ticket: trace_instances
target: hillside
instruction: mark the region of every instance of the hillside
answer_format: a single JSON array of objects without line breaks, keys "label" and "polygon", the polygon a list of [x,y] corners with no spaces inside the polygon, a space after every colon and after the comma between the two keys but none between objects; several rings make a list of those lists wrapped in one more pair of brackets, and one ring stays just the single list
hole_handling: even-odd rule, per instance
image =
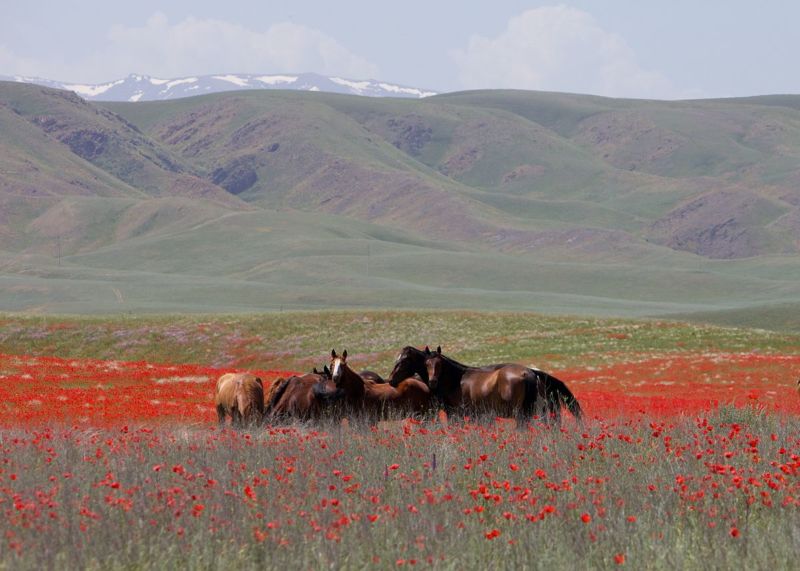
[{"label": "hillside", "polygon": [[245,91],[161,102],[91,104],[69,93],[30,85],[0,82],[0,269],[1,309],[80,312],[189,310],[246,311],[261,309],[370,306],[470,307],[632,315],[722,313],[747,316],[757,307],[800,302],[800,96],[674,102],[614,99],[553,93],[501,91],[467,92],[410,100],[282,91]]}]

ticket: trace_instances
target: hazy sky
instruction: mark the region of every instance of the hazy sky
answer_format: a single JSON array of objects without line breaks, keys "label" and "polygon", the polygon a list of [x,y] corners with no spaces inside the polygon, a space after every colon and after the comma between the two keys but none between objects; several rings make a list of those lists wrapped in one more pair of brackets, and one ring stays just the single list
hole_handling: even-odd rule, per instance
[{"label": "hazy sky", "polygon": [[199,0],[169,2],[146,0],[123,2],[86,0],[80,1],[0,0],[0,75],[33,75],[59,80],[98,83],[136,73],[165,77],[218,73],[285,73],[310,71],[353,78],[371,78],[442,91],[476,88],[518,88],[656,98],[709,97],[774,93],[800,93],[800,32],[800,2],[716,0],[623,0],[552,2],[513,0],[476,1],[410,0],[389,3],[376,0],[270,0],[263,2]]}]

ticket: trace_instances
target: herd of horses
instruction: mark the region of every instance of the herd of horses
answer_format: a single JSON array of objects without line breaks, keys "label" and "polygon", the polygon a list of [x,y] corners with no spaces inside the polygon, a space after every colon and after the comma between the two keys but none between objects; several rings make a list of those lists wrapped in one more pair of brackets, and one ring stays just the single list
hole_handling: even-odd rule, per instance
[{"label": "herd of horses", "polygon": [[581,420],[582,413],[579,402],[562,381],[541,370],[507,363],[473,367],[462,364],[443,354],[439,346],[435,351],[406,346],[399,355],[389,376],[385,379],[378,374],[367,370],[356,372],[348,364],[346,350],[340,355],[332,349],[330,363],[320,372],[315,368],[312,373],[276,379],[266,387],[261,379],[251,373],[229,373],[221,376],[216,383],[215,404],[220,424],[224,424],[229,416],[234,427],[242,427],[272,420],[295,418],[307,420],[330,416],[359,413],[375,419],[393,414],[405,416],[423,414],[430,410],[442,409],[449,414],[460,412],[484,412],[526,421],[536,417],[560,423],[562,408],[567,408],[576,419]]}]

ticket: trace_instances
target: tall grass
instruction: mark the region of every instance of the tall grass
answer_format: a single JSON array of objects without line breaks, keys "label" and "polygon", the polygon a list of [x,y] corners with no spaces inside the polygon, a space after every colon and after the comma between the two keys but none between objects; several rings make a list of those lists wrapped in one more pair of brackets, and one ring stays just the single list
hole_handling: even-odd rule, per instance
[{"label": "tall grass", "polygon": [[539,424],[521,427],[486,417],[479,422],[414,422],[293,425],[243,433],[196,427],[74,429],[62,426],[36,430],[9,428],[0,431],[0,568],[5,569],[327,569],[358,569],[432,565],[445,569],[484,568],[523,569],[568,568],[613,568],[622,563],[636,569],[787,568],[800,548],[800,419],[725,408],[701,417],[593,419],[581,426],[567,422],[561,427]]}]

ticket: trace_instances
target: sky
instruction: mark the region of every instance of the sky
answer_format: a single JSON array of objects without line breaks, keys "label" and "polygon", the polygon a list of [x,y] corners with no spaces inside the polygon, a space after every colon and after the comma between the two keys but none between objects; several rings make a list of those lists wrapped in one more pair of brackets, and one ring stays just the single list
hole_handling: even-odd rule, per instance
[{"label": "sky", "polygon": [[374,79],[443,92],[479,88],[512,88],[597,94],[606,96],[669,99],[737,96],[776,93],[800,93],[797,56],[800,52],[800,2],[774,0],[766,2],[730,0],[622,0],[550,2],[515,0],[407,0],[392,3],[375,0],[271,0],[264,2],[200,0],[114,2],[90,0],[79,1],[0,0],[0,75],[25,75],[78,83],[102,83],[134,73],[166,78],[225,73],[318,73],[356,79]]}]

